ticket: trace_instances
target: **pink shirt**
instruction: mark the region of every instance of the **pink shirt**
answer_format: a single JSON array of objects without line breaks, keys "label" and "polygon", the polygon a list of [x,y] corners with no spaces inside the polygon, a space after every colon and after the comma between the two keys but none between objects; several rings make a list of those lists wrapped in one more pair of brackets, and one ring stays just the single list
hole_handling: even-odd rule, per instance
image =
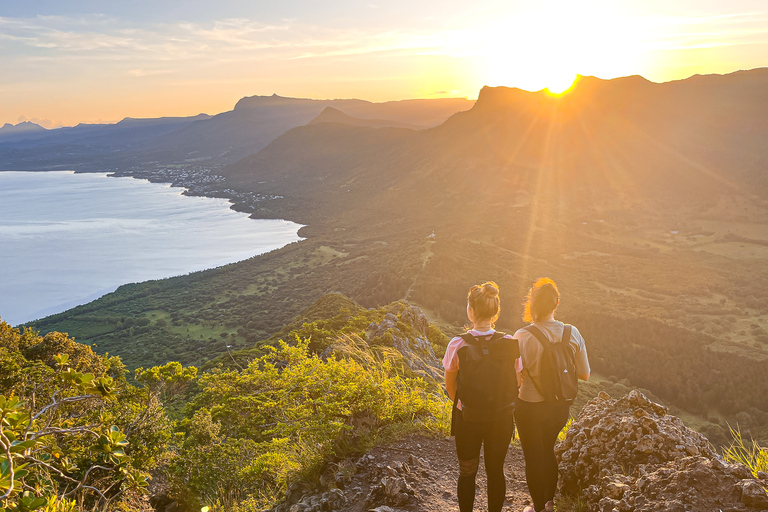
[{"label": "pink shirt", "polygon": [[[442,361],[443,366],[446,371],[457,371],[459,368],[459,361],[457,353],[460,348],[466,345],[465,340],[459,336],[457,336],[450,341],[446,349],[445,355]],[[491,335],[497,331],[493,329],[486,331],[479,331],[472,329],[467,332],[477,337]],[[515,367],[517,372],[522,371],[522,362],[519,357],[515,362]],[[514,339],[512,335],[507,334],[503,337],[506,339]]]}]

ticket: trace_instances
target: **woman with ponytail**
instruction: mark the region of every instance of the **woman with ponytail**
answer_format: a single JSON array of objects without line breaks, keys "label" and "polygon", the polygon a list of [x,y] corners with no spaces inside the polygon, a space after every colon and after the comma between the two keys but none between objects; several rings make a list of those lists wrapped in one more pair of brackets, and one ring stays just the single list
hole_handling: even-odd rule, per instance
[{"label": "woman with ponytail", "polygon": [[513,337],[518,340],[521,354],[522,366],[518,374],[520,385],[515,415],[519,437],[524,454],[526,470],[526,479],[533,502],[524,512],[554,511],[554,497],[557,486],[558,470],[554,447],[559,433],[566,424],[569,417],[569,403],[560,401],[547,401],[542,393],[544,388],[541,377],[542,360],[545,345],[536,337],[544,336],[549,343],[570,343],[577,379],[588,380],[590,371],[584,339],[575,327],[566,325],[554,319],[555,311],[560,302],[560,295],[556,283],[548,278],[541,278],[534,282],[528,293],[524,308],[523,321],[531,324],[517,331]]},{"label": "woman with ponytail", "polygon": [[457,489],[460,512],[472,512],[475,495],[475,478],[478,470],[481,445],[483,449],[488,486],[488,512],[501,512],[505,497],[506,485],[503,465],[514,430],[514,412],[517,390],[516,363],[519,359],[519,350],[516,341],[511,336],[495,331],[494,326],[500,311],[499,287],[493,281],[471,287],[467,300],[467,315],[472,325],[468,332],[451,340],[447,348],[443,361],[446,389],[454,403],[451,430],[455,439],[460,468]]}]

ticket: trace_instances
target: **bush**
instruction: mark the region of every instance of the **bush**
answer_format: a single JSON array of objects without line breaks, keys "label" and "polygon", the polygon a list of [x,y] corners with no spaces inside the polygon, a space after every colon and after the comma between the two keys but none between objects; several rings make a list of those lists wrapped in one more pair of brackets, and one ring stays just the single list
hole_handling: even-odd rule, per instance
[{"label": "bush", "polygon": [[0,510],[17,511],[33,511],[45,507],[46,511],[93,510],[129,508],[137,510],[148,503],[142,496],[148,484],[148,471],[155,467],[170,435],[170,427],[161,409],[147,401],[148,393],[127,383],[124,376],[125,368],[120,359],[98,356],[88,347],[77,343],[62,333],[49,333],[44,338],[29,330],[23,333],[0,321],[0,463]]},{"label": "bush", "polygon": [[349,337],[337,340],[334,349],[345,357],[329,357],[326,361],[310,351],[308,341],[302,341],[293,347],[281,341],[277,348],[269,347],[265,355],[255,360],[243,371],[211,371],[200,378],[201,391],[190,410],[197,409],[183,425],[189,434],[172,468],[174,497],[196,508],[205,504],[233,508],[235,503],[249,501],[264,509],[281,497],[292,479],[316,479],[326,463],[366,449],[389,432],[404,428],[442,431],[446,428],[450,405],[442,396],[436,383],[403,376],[397,366],[385,356],[370,349],[362,339]]}]

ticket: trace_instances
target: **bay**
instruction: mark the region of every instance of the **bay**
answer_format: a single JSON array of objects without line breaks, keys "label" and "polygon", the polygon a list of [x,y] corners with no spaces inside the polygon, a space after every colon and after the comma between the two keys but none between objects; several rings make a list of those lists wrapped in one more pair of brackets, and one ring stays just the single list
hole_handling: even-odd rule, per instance
[{"label": "bay", "polygon": [[231,204],[225,199],[183,196],[182,189],[138,179],[108,177],[106,173],[77,173],[66,171],[32,172],[0,171],[0,319],[15,326],[86,303],[127,283],[170,277],[224,265],[276,249],[301,239],[297,233],[301,225],[286,220],[256,220],[229,208]]}]

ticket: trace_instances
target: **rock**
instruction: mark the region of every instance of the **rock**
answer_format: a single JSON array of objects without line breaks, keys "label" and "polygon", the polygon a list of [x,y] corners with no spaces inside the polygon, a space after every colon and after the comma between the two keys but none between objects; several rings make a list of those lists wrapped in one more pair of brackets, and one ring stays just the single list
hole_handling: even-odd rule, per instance
[{"label": "rock", "polygon": [[391,465],[384,465],[380,468],[385,475],[380,480],[377,484],[371,486],[371,489],[366,499],[366,506],[371,507],[382,505],[397,506],[406,505],[414,502],[415,498],[415,492],[406,481],[403,475],[408,474],[410,470],[407,464],[403,464],[399,462],[395,462]]},{"label": "rock", "polygon": [[571,426],[565,440],[555,447],[559,462],[562,493],[581,494],[591,512],[711,511],[716,509],[733,511],[768,508],[768,500],[762,483],[754,478],[745,466],[738,464],[727,464],[713,450],[704,436],[686,427],[679,418],[667,414],[666,408],[651,401],[636,389],[618,401],[603,392],[585,406]]},{"label": "rock", "polygon": [[399,317],[391,312],[387,313],[380,323],[373,322],[366,328],[366,338],[370,344],[379,339],[390,339],[393,347],[400,352],[409,368],[417,374],[427,375],[433,379],[442,379],[442,369],[428,338],[428,321],[425,315],[418,307],[403,303],[399,312]]},{"label": "rock", "polygon": [[755,480],[743,480],[739,485],[741,488],[741,502],[750,507],[762,509],[768,508],[768,495],[764,486],[759,482]]}]

